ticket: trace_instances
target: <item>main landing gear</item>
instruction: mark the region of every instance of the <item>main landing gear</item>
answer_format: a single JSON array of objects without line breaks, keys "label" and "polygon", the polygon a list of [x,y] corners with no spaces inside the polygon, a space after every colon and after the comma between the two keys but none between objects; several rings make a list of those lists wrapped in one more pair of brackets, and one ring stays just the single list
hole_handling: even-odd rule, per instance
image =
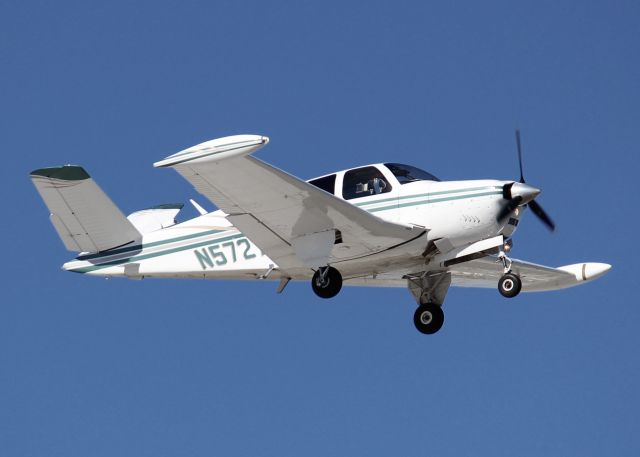
[{"label": "main landing gear", "polygon": [[[446,271],[426,272],[406,275],[404,278],[408,280],[408,287],[419,305],[414,314],[414,324],[417,330],[424,334],[433,334],[439,331],[444,323],[444,315],[442,304],[451,282],[451,274]],[[313,291],[320,298],[328,299],[337,295],[342,287],[342,276],[338,270],[329,266],[319,268],[314,274],[311,281]],[[502,252],[498,259],[504,263],[504,273],[498,283],[499,292],[505,297],[510,298],[517,296],[521,290],[522,284],[520,277],[511,271],[511,260]]]},{"label": "main landing gear", "polygon": [[417,330],[424,334],[433,334],[439,331],[444,323],[444,313],[442,307],[446,294],[451,283],[451,274],[446,271],[439,271],[435,272],[424,272],[406,275],[409,290],[412,294],[417,302],[418,306],[414,314],[414,324]]},{"label": "main landing gear", "polygon": [[441,306],[434,303],[426,303],[418,306],[414,314],[414,325],[418,331],[424,334],[434,334],[441,328],[444,322],[444,313]]},{"label": "main landing gear", "polygon": [[[409,289],[416,299],[418,306],[414,314],[414,324],[418,331],[424,334],[433,334],[440,330],[444,322],[444,313],[441,305],[451,282],[451,275],[446,272],[437,272],[432,274],[424,273],[416,275],[407,275]],[[342,277],[338,269],[328,266],[318,268],[311,280],[312,289],[317,296],[327,299],[336,296],[342,288]]]},{"label": "main landing gear", "polygon": [[316,295],[326,299],[334,297],[340,292],[342,285],[342,276],[338,270],[329,266],[324,267],[320,267],[314,274],[311,282],[312,288]]},{"label": "main landing gear", "polygon": [[498,257],[498,261],[502,261],[504,268],[504,274],[499,280],[498,285],[498,289],[501,295],[507,298],[512,298],[516,296],[520,293],[522,286],[522,282],[519,276],[511,271],[511,260],[502,251]]}]

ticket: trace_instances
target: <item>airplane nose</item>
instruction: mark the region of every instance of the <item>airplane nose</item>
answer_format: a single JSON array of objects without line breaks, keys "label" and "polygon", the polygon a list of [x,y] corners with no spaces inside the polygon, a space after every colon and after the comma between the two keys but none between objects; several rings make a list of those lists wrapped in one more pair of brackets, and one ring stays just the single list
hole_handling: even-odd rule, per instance
[{"label": "airplane nose", "polygon": [[531,201],[538,195],[541,193],[541,190],[539,189],[524,183],[514,182],[510,190],[512,198],[517,197],[522,197],[522,203],[527,203]]}]

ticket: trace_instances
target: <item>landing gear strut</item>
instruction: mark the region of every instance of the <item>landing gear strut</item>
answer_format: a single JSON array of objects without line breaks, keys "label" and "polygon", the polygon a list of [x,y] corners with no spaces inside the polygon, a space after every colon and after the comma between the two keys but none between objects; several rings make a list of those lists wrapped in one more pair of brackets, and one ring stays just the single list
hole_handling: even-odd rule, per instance
[{"label": "landing gear strut", "polygon": [[440,305],[432,303],[420,304],[416,310],[414,316],[414,325],[416,326],[417,330],[424,334],[432,334],[437,332],[442,326],[444,322],[444,313]]},{"label": "landing gear strut", "polygon": [[320,267],[314,274],[311,282],[312,288],[316,295],[322,298],[328,299],[337,295],[341,289],[342,285],[342,277],[338,270],[329,266],[324,267]]},{"label": "landing gear strut", "polygon": [[417,302],[418,306],[414,314],[414,324],[417,330],[424,334],[433,334],[440,330],[444,322],[444,313],[442,307],[446,294],[451,283],[451,274],[446,271],[438,271],[434,272],[425,272],[406,275],[409,290],[412,294]]},{"label": "landing gear strut", "polygon": [[502,261],[504,268],[504,274],[500,279],[498,283],[498,289],[501,295],[507,298],[512,298],[516,296],[520,293],[522,285],[520,277],[512,272],[511,269],[512,261],[508,258],[504,252],[499,252],[498,261]]}]

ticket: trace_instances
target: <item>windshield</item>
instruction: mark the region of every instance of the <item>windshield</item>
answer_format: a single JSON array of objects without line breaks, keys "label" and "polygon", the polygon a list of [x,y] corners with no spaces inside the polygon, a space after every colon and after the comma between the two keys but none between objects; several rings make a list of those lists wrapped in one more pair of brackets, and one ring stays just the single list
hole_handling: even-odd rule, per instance
[{"label": "windshield", "polygon": [[394,163],[386,163],[385,166],[391,171],[401,184],[406,184],[412,182],[425,180],[436,181],[440,181],[440,179],[425,171],[409,165]]}]

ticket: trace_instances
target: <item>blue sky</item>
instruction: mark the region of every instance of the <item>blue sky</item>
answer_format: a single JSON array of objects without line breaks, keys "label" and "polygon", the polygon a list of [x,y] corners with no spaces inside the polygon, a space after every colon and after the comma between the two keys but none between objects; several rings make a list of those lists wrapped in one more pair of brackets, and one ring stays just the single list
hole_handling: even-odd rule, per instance
[{"label": "blue sky", "polygon": [[[442,455],[639,455],[640,439],[637,433],[640,377],[637,292],[637,227],[638,121],[640,117],[639,4],[630,1],[584,2],[250,2],[42,2],[4,2],[0,19],[0,103],[5,255],[1,267],[3,292],[0,307],[0,447],[4,456],[53,456]],[[67,163],[83,164],[126,214],[155,204],[193,199],[213,208],[173,171],[154,169],[151,163],[183,148],[211,138],[240,133],[265,134],[272,142],[258,156],[300,177],[308,178],[359,164],[390,160],[415,164],[445,179],[517,178],[513,128],[522,128],[526,180],[544,190],[539,200],[560,228],[551,235],[532,217],[525,217],[515,238],[513,256],[550,265],[602,260],[615,266],[605,278],[576,289],[504,299],[496,291],[451,289],[445,304],[446,326],[434,337],[421,336],[412,326],[413,300],[406,290],[348,288],[330,302],[315,298],[308,284],[291,284],[283,295],[275,295],[276,284],[163,280],[103,280],[64,273],[59,266],[70,257],[47,220],[47,212],[27,177],[31,169]],[[182,219],[196,215],[186,207]]]}]

